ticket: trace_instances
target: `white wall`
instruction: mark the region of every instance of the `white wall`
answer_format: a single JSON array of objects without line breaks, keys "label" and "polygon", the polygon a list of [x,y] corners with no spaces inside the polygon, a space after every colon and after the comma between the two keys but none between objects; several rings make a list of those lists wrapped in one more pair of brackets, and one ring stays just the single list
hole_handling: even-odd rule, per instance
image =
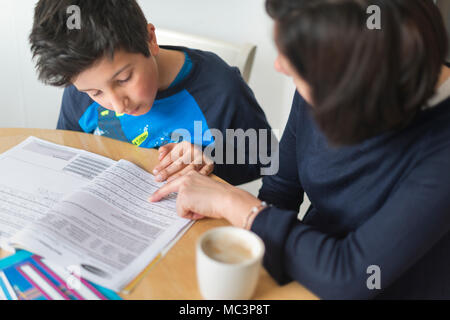
[{"label": "white wall", "polygon": [[28,36],[32,26],[33,11],[36,1],[32,0],[15,1],[11,0],[1,0],[0,11],[0,100],[0,127],[22,127],[55,128],[63,90],[45,86],[38,82],[34,69],[28,43]]}]

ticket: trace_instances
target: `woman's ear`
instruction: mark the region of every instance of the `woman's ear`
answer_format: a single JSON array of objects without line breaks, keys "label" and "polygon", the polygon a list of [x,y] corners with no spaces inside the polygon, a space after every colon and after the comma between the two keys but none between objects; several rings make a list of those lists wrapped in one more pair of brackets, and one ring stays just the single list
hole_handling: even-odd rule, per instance
[{"label": "woman's ear", "polygon": [[149,49],[152,56],[157,56],[159,53],[159,45],[158,45],[155,31],[155,27],[153,24],[149,23],[147,26],[148,34],[149,35],[148,42]]}]

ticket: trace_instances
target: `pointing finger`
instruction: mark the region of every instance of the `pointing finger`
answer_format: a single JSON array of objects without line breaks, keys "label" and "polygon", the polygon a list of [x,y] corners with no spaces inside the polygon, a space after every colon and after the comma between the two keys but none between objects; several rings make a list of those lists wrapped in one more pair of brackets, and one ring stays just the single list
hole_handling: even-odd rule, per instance
[{"label": "pointing finger", "polygon": [[157,202],[164,198],[170,194],[176,192],[178,192],[180,186],[182,182],[182,179],[177,179],[166,184],[150,196],[148,200],[151,202]]}]

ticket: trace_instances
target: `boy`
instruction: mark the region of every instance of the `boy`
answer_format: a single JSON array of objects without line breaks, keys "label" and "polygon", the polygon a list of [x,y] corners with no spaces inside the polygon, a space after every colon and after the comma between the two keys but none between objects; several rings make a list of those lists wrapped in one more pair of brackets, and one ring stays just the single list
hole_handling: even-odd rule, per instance
[{"label": "boy", "polygon": [[[268,148],[270,152],[271,129],[253,94],[241,77],[237,69],[227,65],[214,54],[186,48],[168,46],[158,47],[154,26],[147,23],[144,15],[135,0],[104,0],[100,1],[84,0],[40,0],[36,7],[33,28],[30,36],[31,50],[37,61],[38,78],[47,84],[58,86],[66,86],[57,129],[81,131],[101,135],[128,142],[147,148],[157,148],[178,140],[173,138],[173,133],[180,129],[187,130],[193,138],[189,142],[205,147],[208,143],[201,138],[211,129],[217,129],[225,135],[226,129],[266,129]],[[224,165],[216,163],[213,173],[235,185],[254,180],[260,176],[261,163],[250,164],[249,143],[245,143],[245,164]],[[159,168],[159,179],[164,180],[189,168],[177,166],[165,156],[177,148],[172,143],[160,151],[160,160],[165,165]],[[69,28],[68,17],[68,8],[79,8],[80,28]],[[201,155],[206,165],[189,167],[209,174],[213,167],[205,156]],[[190,149],[185,141],[181,149]],[[224,141],[229,144],[235,141]]]}]

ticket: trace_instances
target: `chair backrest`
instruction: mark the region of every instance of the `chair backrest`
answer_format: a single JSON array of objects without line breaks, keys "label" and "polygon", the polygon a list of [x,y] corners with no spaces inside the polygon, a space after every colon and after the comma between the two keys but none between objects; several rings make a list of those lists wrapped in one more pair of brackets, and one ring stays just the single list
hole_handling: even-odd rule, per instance
[{"label": "chair backrest", "polygon": [[230,65],[238,67],[244,80],[248,83],[250,76],[256,51],[256,46],[248,43],[241,45],[217,40],[195,35],[178,32],[166,29],[156,29],[156,33],[158,44],[163,45],[172,45],[183,46],[195,49],[198,49],[215,53]]},{"label": "chair backrest", "polygon": [[[447,34],[450,43],[450,1],[448,0],[437,0],[436,3],[440,10],[442,14],[445,24],[446,24]],[[450,50],[447,56],[447,61],[450,62]]]}]

